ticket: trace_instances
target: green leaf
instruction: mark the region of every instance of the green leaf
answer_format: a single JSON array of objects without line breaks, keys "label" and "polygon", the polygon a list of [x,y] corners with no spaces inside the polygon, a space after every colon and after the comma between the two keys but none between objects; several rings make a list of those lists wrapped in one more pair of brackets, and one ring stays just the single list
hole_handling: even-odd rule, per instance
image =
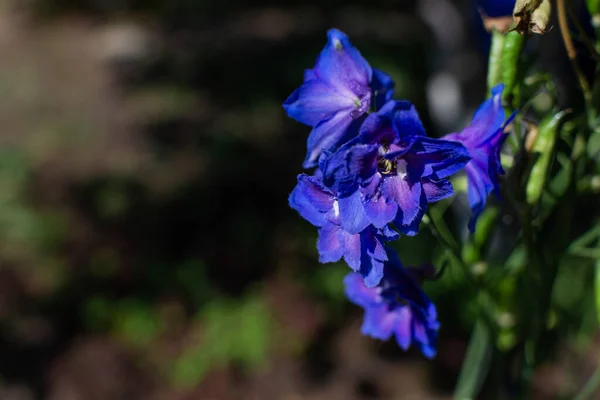
[{"label": "green leaf", "polygon": [[479,320],[475,326],[469,344],[465,358],[463,362],[457,385],[454,394],[454,398],[458,400],[466,400],[475,399],[481,388],[486,378],[489,368],[493,350],[490,331],[483,321]]}]

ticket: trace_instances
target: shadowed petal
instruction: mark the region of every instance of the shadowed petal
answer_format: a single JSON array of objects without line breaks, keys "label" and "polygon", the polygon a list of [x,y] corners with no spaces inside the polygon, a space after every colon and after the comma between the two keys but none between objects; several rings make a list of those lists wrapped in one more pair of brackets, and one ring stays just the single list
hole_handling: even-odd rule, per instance
[{"label": "shadowed petal", "polygon": [[303,168],[311,168],[316,166],[320,155],[324,151],[330,151],[335,149],[341,144],[351,139],[357,133],[350,129],[354,119],[345,111],[343,110],[338,112],[329,119],[321,122],[314,127],[307,140],[307,148],[308,150],[306,158],[303,164]]},{"label": "shadowed petal", "polygon": [[436,202],[449,197],[453,195],[454,193],[452,185],[449,180],[444,180],[435,182],[428,180],[423,180],[422,182],[423,190],[426,196],[428,202]]},{"label": "shadowed petal", "polygon": [[353,141],[342,147],[323,162],[324,181],[327,186],[338,192],[341,196],[345,196],[358,190],[358,185],[374,176],[377,167],[378,145],[374,145],[356,143]]},{"label": "shadowed petal", "polygon": [[395,84],[390,76],[383,72],[379,70],[374,68],[372,77],[371,86],[373,93],[372,101],[374,105],[375,110],[379,110],[393,97]]}]

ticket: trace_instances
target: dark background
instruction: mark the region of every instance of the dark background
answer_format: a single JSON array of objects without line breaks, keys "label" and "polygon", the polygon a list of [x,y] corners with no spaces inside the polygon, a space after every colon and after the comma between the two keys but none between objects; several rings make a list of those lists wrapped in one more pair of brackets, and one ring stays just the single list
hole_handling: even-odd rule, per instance
[{"label": "dark background", "polygon": [[[291,1],[105,0],[35,0],[0,2],[0,324],[0,400],[238,399],[261,400],[441,399],[450,398],[472,325],[474,295],[452,271],[425,287],[437,303],[442,324],[438,358],[427,362],[415,349],[403,354],[394,343],[383,343],[360,336],[361,311],[344,300],[342,279],[349,269],[344,265],[320,265],[317,259],[315,230],[286,205],[300,171],[309,129],[287,118],[280,104],[301,83],[303,70],[312,66],[331,26],[345,31],[373,66],[390,73],[396,81],[396,97],[413,100],[431,136],[439,136],[463,127],[485,95],[487,38],[473,2],[440,0]],[[580,383],[588,365],[567,343],[560,363],[548,364],[534,381],[541,398],[553,398],[570,379]],[[402,238],[398,244],[405,263],[418,265],[434,260],[439,249],[426,231],[415,238]],[[462,198],[457,202],[456,219],[465,219],[466,209]]]}]

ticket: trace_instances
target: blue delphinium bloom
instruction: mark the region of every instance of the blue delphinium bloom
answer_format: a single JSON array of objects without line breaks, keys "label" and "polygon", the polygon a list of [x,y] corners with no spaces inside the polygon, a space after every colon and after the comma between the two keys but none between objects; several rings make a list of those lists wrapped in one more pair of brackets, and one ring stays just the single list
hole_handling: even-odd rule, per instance
[{"label": "blue delphinium bloom", "polygon": [[303,166],[309,168],[316,166],[322,151],[334,151],[338,146],[356,135],[358,124],[373,104],[380,107],[393,96],[394,84],[390,77],[381,71],[374,70],[353,45],[345,34],[332,28],[328,33],[328,41],[318,58],[314,68],[305,72],[304,83],[290,95],[283,105],[288,115],[292,118],[314,128],[308,138],[307,153]]},{"label": "blue delphinium bloom", "polygon": [[468,226],[471,231],[475,231],[475,222],[485,207],[487,196],[493,192],[499,197],[499,176],[504,173],[500,161],[500,151],[508,135],[505,131],[506,126],[514,119],[515,113],[506,118],[501,102],[504,85],[500,84],[492,89],[492,96],[483,103],[475,113],[471,124],[461,132],[448,134],[443,139],[462,143],[467,149],[472,158],[465,168],[468,185],[467,193],[471,211],[471,215]]},{"label": "blue delphinium bloom", "polygon": [[390,261],[386,262],[384,268],[384,277],[377,287],[368,288],[364,283],[360,274],[350,273],[344,280],[346,294],[350,301],[364,308],[365,313],[361,330],[363,334],[377,339],[388,340],[393,334],[400,348],[407,350],[412,342],[416,343],[426,357],[431,358],[436,354],[437,333],[439,329],[436,308],[417,283],[403,267],[395,254],[390,254]]},{"label": "blue delphinium bloom", "polygon": [[446,178],[464,167],[470,159],[467,151],[461,143],[425,137],[425,132],[414,106],[406,101],[389,101],[381,110],[368,116],[362,126],[358,137],[348,142],[321,163],[326,185],[339,193],[339,201],[347,204],[347,213],[356,215],[379,228],[393,222],[397,229],[404,234],[413,235],[417,233],[420,222],[427,208],[428,203],[438,201],[453,194],[452,186]]},{"label": "blue delphinium bloom", "polygon": [[318,169],[313,177],[304,174],[298,175],[298,183],[288,199],[291,207],[299,212],[301,216],[320,229],[317,247],[320,257],[320,261],[324,263],[339,261],[342,257],[353,270],[358,272],[364,277],[366,286],[374,286],[378,284],[383,274],[383,263],[388,260],[384,245],[387,242],[398,238],[398,234],[387,226],[378,229],[371,225],[365,215],[358,215],[354,213],[355,207],[347,205],[347,201],[339,199],[336,193],[326,188],[322,183]]}]

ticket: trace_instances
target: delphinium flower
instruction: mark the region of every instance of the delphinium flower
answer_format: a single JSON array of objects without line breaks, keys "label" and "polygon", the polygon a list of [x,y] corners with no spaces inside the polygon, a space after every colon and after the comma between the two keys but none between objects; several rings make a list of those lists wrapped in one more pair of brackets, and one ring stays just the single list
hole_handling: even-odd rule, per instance
[{"label": "delphinium flower", "polygon": [[429,138],[424,135],[425,131],[413,105],[406,101],[390,101],[379,111],[368,116],[361,127],[359,136],[348,142],[322,162],[322,166],[325,184],[339,193],[339,200],[348,203],[349,213],[365,217],[376,227],[380,228],[392,222],[400,232],[409,235],[416,234],[421,220],[430,202],[438,201],[453,194],[452,186],[446,178],[463,168],[471,160],[463,144],[451,141]]},{"label": "delphinium flower", "polygon": [[500,160],[500,151],[508,135],[505,131],[506,126],[511,122],[515,115],[514,113],[506,119],[501,102],[502,97],[503,85],[501,84],[492,89],[492,96],[483,103],[474,114],[471,124],[459,133],[453,133],[446,135],[443,139],[460,142],[466,147],[472,158],[465,168],[468,185],[467,193],[471,211],[471,215],[468,225],[470,230],[474,232],[476,220],[485,207],[487,196],[493,192],[500,197],[499,184],[499,176],[504,173]]},{"label": "delphinium flower", "polygon": [[340,202],[335,192],[325,187],[321,181],[319,171],[315,175],[311,176],[304,174],[298,175],[298,183],[289,198],[290,207],[298,211],[300,215],[319,229],[319,238],[317,242],[317,247],[322,263],[337,262],[343,257],[352,270],[359,272],[370,286],[377,285],[383,274],[383,263],[388,260],[384,247],[384,243],[398,238],[398,234],[387,226],[376,228],[370,224],[365,215],[356,215],[351,208],[347,207],[344,201]]},{"label": "delphinium flower", "polygon": [[371,108],[380,107],[392,97],[394,84],[390,77],[381,71],[374,70],[353,45],[345,34],[336,29],[330,29],[328,33],[328,41],[318,58],[314,68],[305,72],[304,83],[290,95],[284,103],[284,108],[290,117],[313,128],[308,138],[306,158],[303,165],[306,169],[316,166],[319,158],[323,151],[332,151],[357,133],[357,128],[365,114]]},{"label": "delphinium flower", "polygon": [[363,308],[365,313],[361,330],[363,334],[378,339],[387,340],[393,335],[401,348],[405,350],[414,342],[426,357],[431,358],[436,354],[436,344],[439,325],[435,306],[422,290],[417,282],[404,268],[395,254],[390,252],[389,260],[384,267],[384,277],[378,286],[370,288],[365,285],[361,275],[354,273],[348,274],[344,280],[346,294],[349,300]]},{"label": "delphinium flower", "polygon": [[[346,292],[350,300],[366,309],[362,333],[384,340],[394,335],[399,345],[406,350],[414,341],[427,357],[434,357],[438,325],[435,307],[422,290],[418,281],[432,270],[405,269],[389,245],[402,234],[415,235],[429,204],[451,196],[454,192],[448,177],[468,165],[472,171],[467,173],[475,194],[487,193],[488,187],[480,188],[481,174],[491,168],[499,174],[499,149],[504,139],[503,132],[506,122],[498,114],[500,88],[494,89],[494,97],[483,105],[476,115],[471,126],[459,134],[453,134],[441,139],[428,138],[415,108],[410,102],[392,100],[394,84],[386,74],[371,67],[341,31],[333,29],[328,32],[328,41],[313,69],[306,71],[304,82],[283,104],[289,116],[313,128],[307,143],[308,153],[304,162],[304,168],[314,168],[311,174],[301,174],[289,198],[289,205],[319,230],[317,245],[320,262],[327,263],[344,259],[353,271],[345,280]],[[487,176],[490,181],[497,182],[497,175]]]}]

